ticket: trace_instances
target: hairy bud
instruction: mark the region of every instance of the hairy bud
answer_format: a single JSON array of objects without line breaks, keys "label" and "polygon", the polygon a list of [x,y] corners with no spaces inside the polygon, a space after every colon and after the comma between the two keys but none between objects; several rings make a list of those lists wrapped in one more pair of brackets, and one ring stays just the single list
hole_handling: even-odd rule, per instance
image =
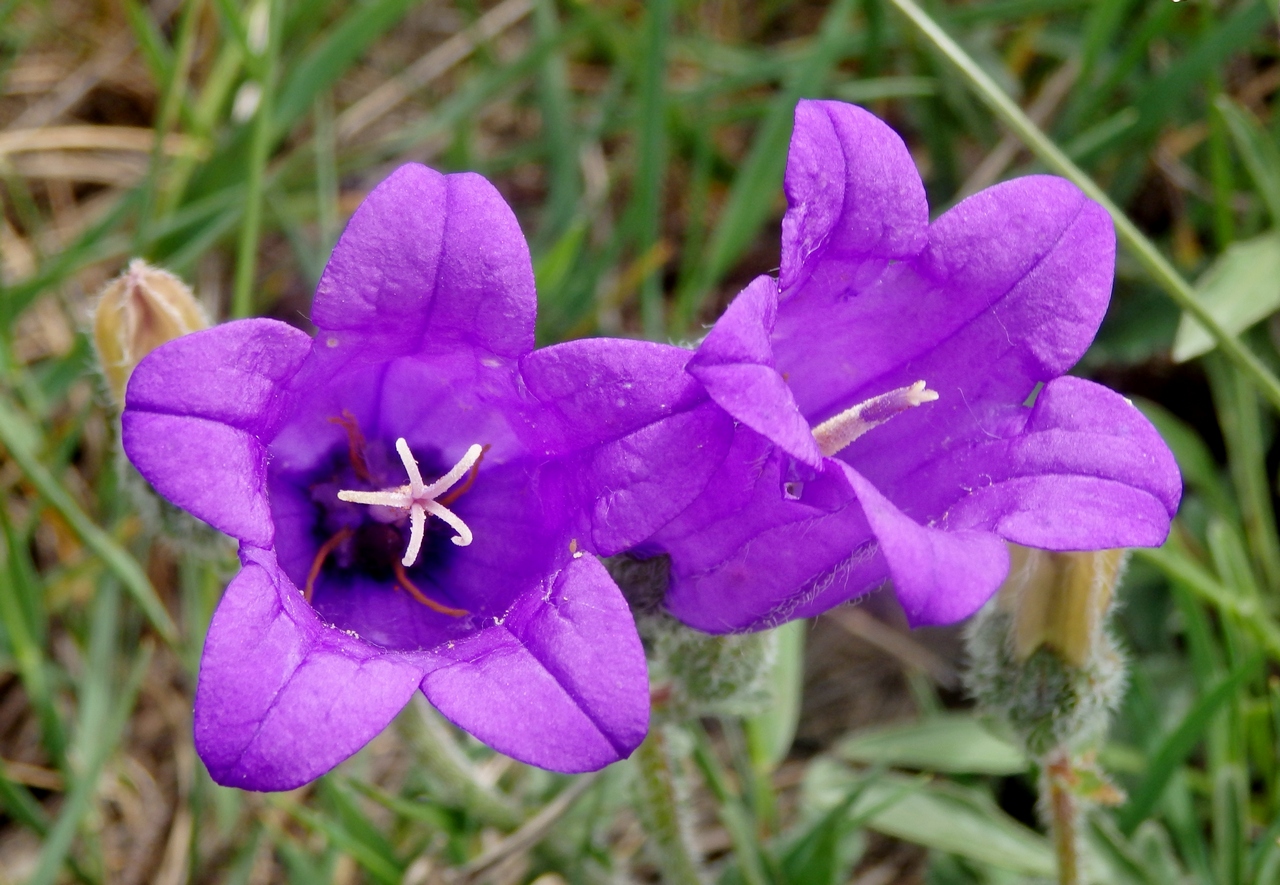
[{"label": "hairy bud", "polygon": [[117,408],[123,408],[125,387],[131,373],[142,358],[165,342],[208,326],[208,322],[188,287],[172,273],[151,266],[140,259],[134,259],[125,272],[107,285],[99,296],[93,319],[93,338],[99,362]]},{"label": "hairy bud", "polygon": [[752,715],[760,712],[772,701],[772,666],[777,653],[777,630],[745,634],[709,635],[689,628],[664,612],[661,604],[668,585],[669,558],[664,556],[645,559],[621,556],[606,559],[606,565],[628,601],[647,654],[656,711],[675,723],[706,715]]},{"label": "hairy bud", "polygon": [[1111,713],[1122,697],[1125,681],[1125,662],[1108,629],[1108,621],[1125,554],[1114,550],[1061,553],[1013,547],[1011,573],[996,598],[975,619],[966,636],[970,662],[967,683],[980,704],[1008,721],[1032,754],[1041,757],[1054,750],[1079,746],[1104,733]]}]

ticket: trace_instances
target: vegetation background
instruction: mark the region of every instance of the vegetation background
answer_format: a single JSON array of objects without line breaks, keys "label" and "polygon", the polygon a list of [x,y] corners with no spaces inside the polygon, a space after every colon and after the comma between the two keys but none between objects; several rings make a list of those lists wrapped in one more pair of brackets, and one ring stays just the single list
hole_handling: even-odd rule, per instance
[{"label": "vegetation background", "polygon": [[[631,801],[636,775],[631,762],[580,779],[551,775],[498,758],[415,704],[360,755],[311,786],[285,795],[247,794],[214,786],[191,749],[191,701],[204,630],[235,559],[217,540],[165,535],[118,467],[116,410],[95,370],[87,324],[95,293],[137,255],[185,277],[213,318],[267,314],[305,327],[310,294],[343,221],[372,186],[402,161],[485,173],[515,208],[531,243],[539,285],[541,341],[603,334],[689,340],[750,277],[777,267],[782,173],[796,99],[823,96],[865,104],[901,132],[919,164],[935,212],[999,179],[1073,162],[1128,215],[1108,320],[1079,371],[1139,398],[1179,457],[1188,490],[1169,545],[1133,556],[1115,628],[1132,661],[1126,701],[1097,757],[1128,799],[1089,810],[1084,828],[1086,880],[1121,883],[1280,883],[1280,538],[1276,530],[1280,269],[1280,58],[1275,0],[924,0],[758,0],[500,0],[0,0],[0,883],[651,882],[660,874]],[[907,632],[886,593],[785,632],[773,674],[780,700],[756,717],[717,716],[693,723],[678,740],[695,854],[722,883],[1006,883],[1054,877],[1054,854],[1036,815],[1037,778],[1018,749],[980,725],[960,687],[957,631]],[[1220,347],[1179,320],[1192,290],[1232,337]],[[957,40],[962,58],[930,34],[929,23]]]}]

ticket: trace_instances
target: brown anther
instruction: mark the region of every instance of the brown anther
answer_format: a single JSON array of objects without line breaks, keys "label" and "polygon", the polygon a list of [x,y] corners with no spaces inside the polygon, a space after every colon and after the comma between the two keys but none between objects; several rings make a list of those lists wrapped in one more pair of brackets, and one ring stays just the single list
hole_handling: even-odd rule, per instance
[{"label": "brown anther", "polygon": [[408,577],[404,565],[398,559],[393,562],[397,583],[406,590],[420,603],[439,613],[456,617],[461,617],[470,613],[465,610],[446,606],[429,598],[418,588],[412,582]]},{"label": "brown anther", "polygon": [[339,545],[353,534],[350,528],[344,527],[327,540],[319,549],[314,558],[308,573],[303,592],[305,600],[310,603],[313,595],[315,582],[329,554]]},{"label": "brown anther", "polygon": [[471,467],[466,478],[460,485],[456,486],[437,500],[442,506],[449,506],[466,492],[475,482],[484,454],[492,446],[486,445],[482,448],[480,456]]},{"label": "brown anther", "polygon": [[340,417],[330,417],[328,421],[343,428],[347,436],[349,452],[349,458],[353,469],[358,477],[366,482],[373,483],[373,479],[367,465],[365,453],[366,442],[355,417],[349,410],[344,409]]}]

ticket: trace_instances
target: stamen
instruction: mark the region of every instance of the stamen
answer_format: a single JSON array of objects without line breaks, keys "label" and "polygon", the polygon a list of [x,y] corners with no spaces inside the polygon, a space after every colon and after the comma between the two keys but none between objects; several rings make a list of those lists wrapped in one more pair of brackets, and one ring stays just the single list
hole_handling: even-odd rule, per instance
[{"label": "stamen", "polygon": [[[445,506],[467,489],[474,480],[473,468],[477,465],[486,448],[478,444],[472,445],[452,469],[431,484],[424,484],[417,464],[404,437],[396,440],[396,447],[410,480],[409,484],[376,492],[352,490],[340,490],[337,497],[343,501],[373,506],[380,506],[407,511],[410,518],[410,540],[402,563],[404,567],[412,566],[417,559],[424,539],[426,515],[430,513],[448,524],[457,534],[452,540],[456,546],[467,546],[473,541],[473,534],[463,521]],[[465,475],[470,473],[467,482],[456,494],[441,500],[437,500]]]},{"label": "stamen", "polygon": [[429,598],[418,588],[414,585],[405,572],[405,566],[398,562],[394,566],[397,583],[411,594],[418,602],[439,613],[459,617],[469,614],[466,610],[446,606]]},{"label": "stamen", "polygon": [[373,482],[364,453],[366,443],[355,417],[349,410],[344,409],[340,417],[329,417],[329,422],[339,425],[345,430],[348,439],[349,459],[357,477],[367,482]]},{"label": "stamen", "polygon": [[327,540],[318,550],[313,560],[306,579],[303,592],[305,600],[310,603],[313,595],[315,583],[326,559],[333,550],[354,533],[350,528],[344,527]]},{"label": "stamen", "polygon": [[939,399],[938,392],[926,388],[926,381],[922,380],[908,387],[900,388],[867,400],[821,423],[813,430],[813,434],[823,455],[829,457],[839,452],[865,433],[907,409]]}]

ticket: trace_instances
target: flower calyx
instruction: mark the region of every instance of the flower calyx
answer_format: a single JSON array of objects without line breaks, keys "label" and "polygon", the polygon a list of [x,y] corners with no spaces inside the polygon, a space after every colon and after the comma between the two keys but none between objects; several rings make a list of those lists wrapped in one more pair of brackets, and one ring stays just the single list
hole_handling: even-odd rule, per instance
[{"label": "flower calyx", "polygon": [[445,506],[455,497],[446,495],[457,483],[470,473],[482,457],[485,447],[474,443],[456,464],[445,474],[430,484],[424,483],[416,461],[402,436],[396,440],[396,448],[410,480],[409,484],[379,491],[340,490],[337,496],[342,501],[408,512],[410,519],[410,540],[402,561],[403,567],[410,567],[417,561],[424,539],[427,514],[436,516],[453,528],[456,534],[451,540],[456,546],[467,546],[474,540],[471,530],[459,517]]},{"label": "flower calyx", "polygon": [[813,435],[823,456],[832,457],[867,432],[907,409],[937,400],[940,396],[937,392],[927,388],[925,380],[920,380],[907,387],[899,388],[861,402],[823,422],[813,429]]}]

